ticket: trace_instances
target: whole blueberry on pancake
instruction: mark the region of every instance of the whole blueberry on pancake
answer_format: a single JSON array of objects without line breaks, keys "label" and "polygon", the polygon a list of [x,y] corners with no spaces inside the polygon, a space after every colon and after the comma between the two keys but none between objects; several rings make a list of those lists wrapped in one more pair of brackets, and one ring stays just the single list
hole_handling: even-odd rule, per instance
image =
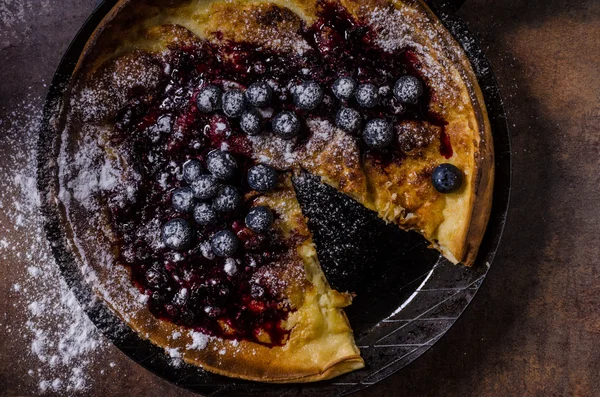
[{"label": "whole blueberry on pancake", "polygon": [[229,153],[219,150],[212,150],[208,155],[206,161],[208,171],[216,178],[220,180],[227,180],[233,177],[237,169],[237,164],[235,158]]},{"label": "whole blueberry on pancake", "polygon": [[379,149],[389,146],[392,142],[393,138],[393,129],[391,123],[390,123],[383,119],[371,119],[365,125],[362,136],[365,142],[370,148]]},{"label": "whole blueberry on pancake", "polygon": [[294,102],[296,106],[300,109],[305,110],[313,110],[322,102],[324,94],[322,87],[315,81],[310,80],[308,81],[304,81],[298,85],[294,87],[293,94]]},{"label": "whole blueberry on pancake", "polygon": [[208,113],[218,110],[221,106],[222,92],[220,88],[214,85],[207,85],[200,89],[196,97],[196,104],[198,108],[201,112]]},{"label": "whole blueberry on pancake", "polygon": [[360,128],[361,122],[361,116],[359,112],[351,108],[342,107],[336,114],[336,125],[341,129],[348,132],[356,132]]},{"label": "whole blueberry on pancake", "polygon": [[278,176],[277,172],[273,167],[263,164],[259,164],[252,167],[248,170],[247,181],[249,186],[254,190],[264,192],[273,190],[277,185],[278,180]]},{"label": "whole blueberry on pancake", "polygon": [[188,222],[180,218],[175,218],[165,223],[162,228],[162,240],[167,247],[174,250],[183,250],[188,248],[191,244],[193,236],[193,231]]},{"label": "whole blueberry on pancake", "polygon": [[210,240],[211,247],[214,254],[221,257],[228,257],[233,255],[237,250],[239,246],[239,241],[236,235],[232,231],[228,230],[221,230],[213,235]]},{"label": "whole blueberry on pancake", "polygon": [[363,107],[368,108],[372,108],[376,106],[379,102],[379,92],[378,88],[374,85],[370,83],[366,83],[358,86],[356,90],[355,97],[358,104]]},{"label": "whole blueberry on pancake", "polygon": [[298,117],[294,112],[290,111],[282,111],[273,118],[272,123],[272,128],[275,134],[282,138],[287,140],[295,137],[298,133],[300,129],[300,121]]},{"label": "whole blueberry on pancake", "polygon": [[207,174],[201,175],[192,182],[190,187],[192,188],[195,197],[202,200],[213,198],[217,194],[219,185],[217,179],[213,175]]},{"label": "whole blueberry on pancake", "polygon": [[189,184],[190,184],[200,176],[204,171],[204,170],[199,160],[195,159],[190,159],[185,162],[182,167],[183,180]]},{"label": "whole blueberry on pancake", "polygon": [[193,212],[194,220],[200,225],[205,226],[217,223],[217,217],[218,217],[217,213],[211,204],[203,202],[198,204],[194,207]]},{"label": "whole blueberry on pancake", "polygon": [[262,81],[257,81],[259,82],[252,83],[247,89],[245,93],[246,98],[248,102],[253,106],[258,107],[264,107],[270,104],[272,99],[273,94],[273,90],[266,82]]},{"label": "whole blueberry on pancake", "polygon": [[406,75],[399,78],[396,82],[393,89],[394,96],[402,103],[409,104],[413,104],[417,102],[419,98],[423,93],[423,87],[420,81],[415,76]]},{"label": "whole blueberry on pancake", "polygon": [[244,94],[240,90],[234,89],[225,92],[222,97],[222,108],[225,115],[231,118],[237,118],[241,116],[244,110],[245,106],[245,101]]},{"label": "whole blueberry on pancake", "polygon": [[460,189],[463,181],[463,172],[457,167],[452,164],[445,163],[437,166],[432,173],[432,182],[435,189],[441,193],[453,193]]},{"label": "whole blueberry on pancake", "polygon": [[258,135],[261,131],[261,118],[257,111],[253,109],[245,110],[241,115],[240,120],[240,127],[242,131],[249,135]]},{"label": "whole blueberry on pancake", "polygon": [[340,100],[344,101],[348,101],[354,94],[356,90],[357,84],[353,78],[345,76],[341,76],[335,81],[332,86],[332,91],[335,96]]},{"label": "whole blueberry on pancake", "polygon": [[172,193],[171,200],[173,208],[177,211],[184,213],[189,212],[192,210],[194,202],[194,193],[191,187],[182,187],[177,189]]},{"label": "whole blueberry on pancake", "polygon": [[273,222],[274,218],[272,211],[268,207],[264,206],[258,206],[251,209],[248,213],[245,218],[245,222],[248,227],[253,231],[257,233],[263,233],[267,231],[271,226]]}]

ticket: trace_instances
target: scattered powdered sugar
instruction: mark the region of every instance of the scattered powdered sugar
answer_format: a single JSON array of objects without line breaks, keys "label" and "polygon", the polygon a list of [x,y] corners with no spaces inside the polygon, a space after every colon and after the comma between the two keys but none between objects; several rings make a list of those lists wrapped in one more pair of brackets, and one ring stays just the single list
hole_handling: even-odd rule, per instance
[{"label": "scattered powdered sugar", "polygon": [[[61,184],[60,198],[67,206],[72,198],[89,210],[97,209],[96,196],[99,191],[113,191],[112,199],[121,207],[133,199],[141,176],[131,168],[124,169],[119,157],[113,154],[109,156],[102,147],[107,144],[102,137],[103,130],[95,130],[91,133],[85,134],[81,142],[77,142],[77,148],[71,154],[62,149],[60,160],[61,181],[67,181]],[[66,136],[63,140],[63,146],[68,145]]]},{"label": "scattered powdered sugar", "polygon": [[272,134],[263,134],[256,136],[249,137],[255,150],[253,156],[258,162],[272,166],[276,168],[285,170],[295,168],[299,166],[309,169],[314,169],[316,165],[315,160],[320,153],[324,152],[327,146],[334,145],[336,146],[345,144],[348,152],[353,147],[352,138],[334,125],[328,120],[316,117],[310,117],[304,121],[307,127],[311,130],[311,134],[308,140],[300,145],[294,139],[290,140],[286,140]]},{"label": "scattered powdered sugar", "polygon": [[182,355],[179,350],[179,348],[173,348],[165,347],[165,353],[171,357],[170,363],[175,367],[179,367],[183,364]]},{"label": "scattered powdered sugar", "polygon": [[226,258],[224,266],[224,270],[227,275],[232,276],[236,274],[238,269],[236,263],[235,259],[231,258]]},{"label": "scattered powdered sugar", "polygon": [[396,8],[378,8],[373,11],[370,16],[369,21],[377,33],[375,41],[384,51],[393,52],[414,45],[413,36],[414,25],[406,22],[410,20],[416,20],[423,24],[425,18],[421,11],[411,7],[404,6],[400,6]]},{"label": "scattered powdered sugar", "polygon": [[[63,281],[44,234],[36,183],[36,155],[37,133],[41,118],[40,99],[30,98],[19,107],[19,111],[11,113],[6,119],[0,119],[0,128],[3,132],[0,143],[7,158],[3,161],[0,173],[5,184],[0,194],[0,206],[7,222],[1,226],[3,238],[0,242],[0,258],[4,264],[9,264],[14,267],[15,281],[9,295],[14,302],[14,315],[9,324],[1,324],[16,338],[23,338],[29,346],[29,357],[16,358],[32,366],[26,373],[37,385],[39,392],[67,395],[90,388],[90,365],[96,361],[104,359],[101,355],[106,343],[82,309],[74,295]],[[95,186],[112,186],[115,182],[112,170],[102,168],[104,174],[94,180]]]},{"label": "scattered powdered sugar", "polygon": [[209,342],[211,338],[207,335],[199,332],[193,331],[189,331],[189,335],[192,339],[192,343],[187,345],[186,346],[187,349],[191,349],[200,350],[205,349]]},{"label": "scattered powdered sugar", "polygon": [[401,4],[394,8],[378,8],[372,11],[368,18],[369,22],[376,34],[375,43],[383,50],[391,53],[408,48],[412,49],[418,56],[423,65],[419,70],[423,77],[427,80],[438,96],[442,96],[448,99],[454,99],[455,92],[452,88],[458,83],[453,79],[460,79],[460,76],[454,75],[445,56],[439,56],[435,54],[447,54],[451,56],[460,56],[451,52],[456,50],[446,44],[443,38],[434,26],[433,22],[423,11],[420,7],[413,7],[405,4]]}]

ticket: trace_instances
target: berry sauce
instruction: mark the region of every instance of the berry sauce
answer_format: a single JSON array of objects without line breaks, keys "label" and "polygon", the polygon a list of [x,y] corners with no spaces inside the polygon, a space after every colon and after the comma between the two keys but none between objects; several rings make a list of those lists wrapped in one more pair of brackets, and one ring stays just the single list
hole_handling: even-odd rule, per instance
[{"label": "berry sauce", "polygon": [[[243,90],[255,81],[266,80],[275,88],[272,103],[273,115],[285,110],[293,110],[303,122],[310,115],[323,117],[335,124],[336,114],[342,105],[358,110],[364,119],[384,118],[394,123],[409,119],[424,120],[441,127],[440,152],[451,157],[452,149],[443,131],[443,121],[428,112],[431,91],[424,83],[424,93],[416,104],[400,104],[391,93],[394,82],[405,73],[419,76],[414,65],[418,60],[414,52],[407,48],[395,54],[386,53],[374,44],[374,34],[366,24],[353,18],[340,6],[322,3],[318,21],[311,26],[302,26],[299,33],[312,48],[303,54],[281,53],[242,42],[221,41],[221,32],[213,32],[220,44],[203,41],[198,45],[170,49],[163,59],[165,74],[163,85],[158,94],[140,96],[130,101],[117,118],[114,140],[132,155],[135,169],[143,176],[133,204],[125,207],[112,206],[112,218],[122,245],[120,261],[131,268],[133,283],[148,299],[149,308],[155,316],[217,337],[249,340],[271,346],[284,344],[289,334],[281,327],[292,308],[269,283],[252,276],[263,267],[283,263],[286,255],[297,243],[293,238],[285,240],[275,232],[255,233],[245,226],[244,219],[257,193],[252,193],[246,182],[247,169],[256,164],[251,158],[252,145],[239,126],[239,120],[226,117],[222,111],[203,113],[197,108],[195,98],[200,88],[208,84]],[[193,213],[177,213],[171,206],[172,191],[188,185],[181,178],[181,166],[188,159],[198,159],[206,169],[206,156],[213,149],[225,150],[234,155],[238,165],[237,174],[228,184],[235,186],[244,198],[243,204],[231,214],[220,215],[216,225],[200,226],[194,222]],[[153,243],[144,232],[152,221],[162,224],[173,218],[184,218],[194,229],[193,244],[188,250],[177,252]],[[389,87],[388,94],[383,95],[378,105],[368,109],[360,107],[354,98],[342,103],[331,93],[331,85],[339,76],[352,76],[357,82]],[[295,108],[290,87],[304,79],[316,80],[326,92],[323,102],[314,110],[303,110]],[[232,258],[212,257],[206,243],[214,232],[227,228],[234,231],[242,244]],[[356,132],[356,137],[364,154],[383,162],[402,161],[404,154],[395,143],[384,149],[369,149]],[[295,145],[302,145],[311,134],[303,123]],[[269,17],[277,20],[284,17],[280,9],[274,5]],[[270,133],[270,120],[264,119],[263,133]],[[231,272],[233,259],[237,271]]]}]

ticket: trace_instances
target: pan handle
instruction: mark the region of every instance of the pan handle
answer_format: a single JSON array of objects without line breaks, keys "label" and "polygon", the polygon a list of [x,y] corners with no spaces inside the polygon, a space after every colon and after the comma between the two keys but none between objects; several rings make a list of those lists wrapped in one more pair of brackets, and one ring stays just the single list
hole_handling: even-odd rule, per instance
[{"label": "pan handle", "polygon": [[446,10],[451,12],[455,12],[459,10],[461,6],[465,3],[466,0],[426,0],[427,3],[433,6],[437,9],[442,10]]}]

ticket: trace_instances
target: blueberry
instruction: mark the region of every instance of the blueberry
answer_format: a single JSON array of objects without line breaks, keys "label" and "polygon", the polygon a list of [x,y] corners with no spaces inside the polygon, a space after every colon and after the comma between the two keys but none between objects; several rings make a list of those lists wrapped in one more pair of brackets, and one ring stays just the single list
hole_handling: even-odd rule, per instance
[{"label": "blueberry", "polygon": [[217,213],[211,205],[207,203],[199,203],[194,207],[193,212],[194,220],[200,225],[205,226],[215,224],[217,221]]},{"label": "blueberry", "polygon": [[218,190],[218,183],[215,177],[209,174],[200,175],[200,176],[192,182],[191,187],[196,198],[204,200],[205,199],[209,199],[213,197],[217,194]]},{"label": "blueberry", "polygon": [[165,294],[158,291],[154,291],[151,296],[151,298],[154,303],[158,305],[160,305],[164,304],[167,300]]},{"label": "blueberry", "polygon": [[246,98],[249,103],[253,106],[258,107],[262,107],[266,106],[271,102],[273,94],[272,89],[266,82],[260,81],[252,84],[248,87],[245,93]]},{"label": "blueberry", "polygon": [[359,85],[356,91],[355,95],[357,103],[362,107],[371,108],[375,106],[379,103],[379,92],[378,88],[374,85],[369,83]]},{"label": "blueberry", "polygon": [[441,193],[452,193],[457,191],[461,187],[463,179],[463,174],[461,170],[452,164],[446,163],[437,166],[432,173],[432,182],[435,189]]},{"label": "blueberry", "polygon": [[274,189],[277,185],[278,179],[278,175],[275,169],[267,165],[259,164],[252,167],[248,170],[247,180],[249,185],[253,190],[266,192]]},{"label": "blueberry", "polygon": [[237,208],[241,201],[241,197],[237,189],[233,186],[225,185],[220,188],[218,193],[213,202],[213,206],[215,210],[226,213],[234,211]]},{"label": "blueberry", "polygon": [[245,218],[245,222],[248,228],[257,233],[263,233],[267,231],[271,226],[273,222],[274,218],[272,211],[268,207],[264,206],[258,206],[251,209]]},{"label": "blueberry", "polygon": [[183,250],[189,247],[192,241],[193,231],[190,225],[184,219],[176,218],[165,223],[162,228],[162,239],[166,246],[175,250]]},{"label": "blueberry", "polygon": [[212,150],[208,155],[206,161],[208,171],[215,177],[221,180],[225,180],[229,179],[233,177],[235,173],[237,168],[237,164],[234,157],[229,153],[219,150]]},{"label": "blueberry", "polygon": [[391,144],[393,137],[393,131],[392,127],[390,123],[383,119],[372,119],[367,122],[362,133],[363,139],[368,146],[372,148],[383,148]]},{"label": "blueberry", "polygon": [[212,250],[215,255],[222,257],[227,257],[233,255],[237,251],[239,244],[239,240],[233,232],[229,230],[221,230],[213,235],[210,240]]},{"label": "blueberry", "polygon": [[300,129],[300,121],[295,113],[290,111],[282,111],[273,118],[272,123],[272,127],[273,131],[283,139],[287,140],[292,138],[296,136]]},{"label": "blueberry", "polygon": [[158,266],[154,265],[146,272],[145,278],[148,286],[154,289],[164,288],[168,284],[169,278],[162,269]]},{"label": "blueberry", "polygon": [[179,212],[189,212],[192,210],[194,202],[194,193],[191,187],[182,187],[175,190],[172,194],[171,199],[172,205],[175,210]]},{"label": "blueberry", "polygon": [[252,109],[242,113],[240,120],[240,127],[242,131],[249,135],[256,135],[260,133],[261,129],[261,120],[260,116],[256,110]]},{"label": "blueberry", "polygon": [[162,133],[169,133],[172,131],[173,123],[173,117],[169,114],[164,114],[157,119],[156,123],[153,127],[155,132]]},{"label": "blueberry", "polygon": [[335,81],[332,86],[332,91],[339,100],[346,101],[348,100],[354,95],[357,85],[356,81],[350,77],[342,76]]},{"label": "blueberry", "polygon": [[399,78],[396,82],[393,89],[394,96],[402,103],[409,103],[413,104],[417,102],[419,97],[423,94],[423,87],[420,81],[416,77],[408,75],[406,75]]},{"label": "blueberry", "polygon": [[221,107],[222,92],[220,88],[214,85],[209,84],[200,89],[197,95],[196,99],[196,103],[198,108],[201,112],[208,113],[213,112]]},{"label": "blueberry", "polygon": [[309,81],[305,81],[295,87],[293,93],[293,97],[295,105],[299,108],[305,110],[313,110],[322,102],[324,94],[323,90],[317,82],[311,80]]},{"label": "blueberry", "polygon": [[241,116],[243,111],[245,107],[245,103],[244,94],[240,90],[235,89],[227,91],[223,94],[222,99],[222,105],[223,111],[225,115],[232,118],[236,118]]},{"label": "blueberry", "polygon": [[350,108],[342,107],[338,112],[336,116],[336,125],[341,129],[348,132],[354,132],[358,130],[360,126],[361,122],[361,117],[359,112],[355,110]]},{"label": "blueberry", "polygon": [[183,177],[184,181],[190,184],[200,176],[204,171],[200,161],[194,159],[190,159],[184,163],[182,167],[183,171]]}]

